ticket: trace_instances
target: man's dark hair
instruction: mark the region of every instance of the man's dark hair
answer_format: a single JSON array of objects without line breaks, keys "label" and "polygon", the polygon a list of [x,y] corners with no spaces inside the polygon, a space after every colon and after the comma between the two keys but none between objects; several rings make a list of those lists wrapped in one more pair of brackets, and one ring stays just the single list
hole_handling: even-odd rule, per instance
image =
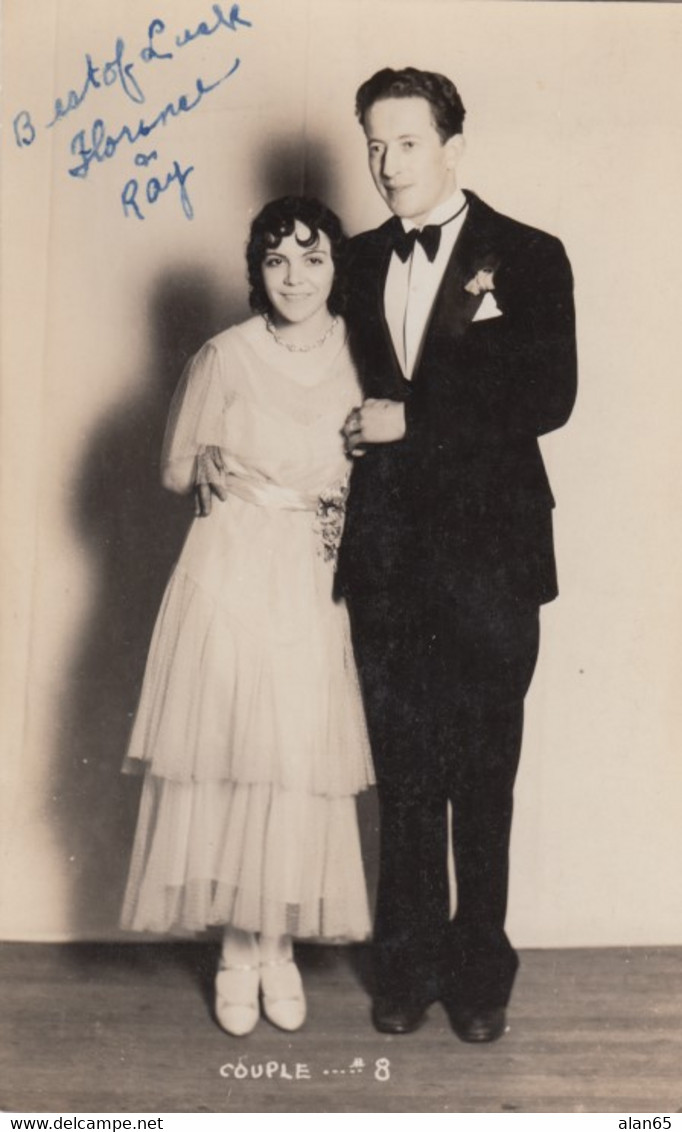
[{"label": "man's dark hair", "polygon": [[262,266],[266,254],[279,246],[282,240],[293,233],[297,221],[310,230],[310,236],[305,240],[296,238],[301,247],[315,248],[321,232],[329,238],[332,258],[335,270],[334,279],[328,302],[328,308],[332,314],[341,313],[344,305],[345,280],[344,270],[347,241],[339,219],[333,211],[315,198],[288,196],[267,203],[252,222],[246,253],[248,274],[250,307],[257,313],[272,315],[273,311],[263,283]]},{"label": "man's dark hair", "polygon": [[402,98],[421,97],[429,102],[435,127],[443,142],[462,131],[466,111],[455,85],[446,77],[438,73],[423,71],[410,67],[399,70],[386,68],[378,72],[360,86],[356,96],[356,115],[364,128],[367,111],[378,101],[390,98]]}]

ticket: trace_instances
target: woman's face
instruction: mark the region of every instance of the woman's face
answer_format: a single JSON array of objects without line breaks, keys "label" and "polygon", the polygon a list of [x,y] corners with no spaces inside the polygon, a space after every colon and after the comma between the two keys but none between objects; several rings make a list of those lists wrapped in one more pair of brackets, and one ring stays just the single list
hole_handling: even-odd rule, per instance
[{"label": "woman's face", "polygon": [[320,230],[316,244],[305,247],[299,241],[307,241],[312,233],[302,222],[296,221],[294,232],[283,239],[278,246],[265,254],[262,266],[262,272],[265,290],[272,307],[275,322],[304,323],[326,307],[333,284],[335,271],[329,238]]}]

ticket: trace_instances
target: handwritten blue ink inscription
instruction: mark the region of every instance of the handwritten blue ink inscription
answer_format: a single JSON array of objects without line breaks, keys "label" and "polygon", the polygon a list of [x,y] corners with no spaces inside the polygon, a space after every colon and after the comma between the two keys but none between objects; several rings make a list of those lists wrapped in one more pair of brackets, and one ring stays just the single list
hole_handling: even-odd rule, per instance
[{"label": "handwritten blue ink inscription", "polygon": [[[68,91],[55,99],[51,119],[42,128],[38,115],[28,108],[23,108],[11,119],[15,144],[22,150],[28,149],[40,138],[42,129],[54,129],[71,116],[77,117],[87,103],[101,99],[108,89],[118,88],[129,102],[139,105],[147,104],[142,78],[147,65],[163,63],[166,67],[176,59],[178,52],[201,40],[205,41],[223,30],[233,34],[254,24],[241,13],[239,3],[231,4],[228,15],[220,2],[211,5],[212,17],[177,33],[158,15],[146,27],[146,43],[138,50],[128,48],[122,36],[117,36],[112,56],[99,61],[90,53],[84,53],[81,77]],[[123,144],[135,146],[178,118],[194,111],[205,99],[236,73],[242,62],[236,57],[231,66],[214,80],[198,75],[187,92],[176,94],[160,109],[110,129],[101,113],[74,133],[69,144],[70,154],[77,160],[67,168],[72,178],[87,179],[93,165],[102,165],[117,157]],[[169,170],[160,176],[140,173],[129,177],[119,195],[124,216],[144,220],[149,210],[172,188],[176,188],[185,218],[192,219],[194,214],[186,183],[195,166],[174,158]],[[158,151],[154,149],[134,156],[136,169],[145,168],[158,159]]]},{"label": "handwritten blue ink inscription", "polygon": [[239,4],[234,4],[231,9],[229,18],[225,16],[219,3],[214,3],[212,9],[217,21],[212,26],[202,21],[193,32],[187,28],[182,36],[176,36],[175,42],[180,49],[200,37],[210,37],[223,27],[235,32],[240,26],[247,27],[252,27],[251,22],[241,17],[239,10]]},{"label": "handwritten blue ink inscription", "polygon": [[228,71],[213,83],[207,83],[201,78],[197,78],[195,84],[195,93],[191,96],[183,94],[169,103],[149,122],[141,118],[134,128],[126,124],[117,133],[108,134],[106,125],[102,119],[95,119],[88,136],[85,130],[79,130],[71,141],[71,153],[80,158],[80,163],[70,168],[70,176],[86,178],[93,162],[102,163],[114,158],[121,143],[125,141],[133,145],[152,134],[157,128],[165,126],[169,120],[190,112],[196,108],[208,94],[215,90],[235,73],[241,62],[237,58]]},{"label": "handwritten blue ink inscription", "polygon": [[125,43],[122,38],[117,38],[114,59],[101,66],[95,65],[89,53],[85,55],[86,75],[84,83],[79,91],[71,89],[65,99],[56,98],[54,115],[45,128],[50,128],[82,105],[92,90],[99,90],[103,87],[110,87],[118,83],[126,96],[135,103],[144,103],[145,97],[141,87],[134,73],[134,64],[130,62],[124,63]]},{"label": "handwritten blue ink inscription", "polygon": [[35,141],[36,135],[36,130],[34,126],[29,112],[22,109],[15,117],[13,121],[13,127],[16,144],[21,148],[30,146]]},{"label": "handwritten blue ink inscription", "polygon": [[181,205],[187,219],[193,219],[194,213],[190,198],[186,186],[186,182],[190,174],[195,168],[191,165],[182,169],[176,159],[171,170],[165,177],[163,181],[153,176],[148,179],[144,185],[144,189],[136,177],[129,179],[123,189],[121,199],[124,215],[128,218],[131,214],[143,221],[147,216],[142,210],[139,197],[143,194],[148,205],[153,206],[162,195],[174,184],[178,186]]},{"label": "handwritten blue ink inscription", "polygon": [[154,42],[155,37],[164,33],[167,28],[163,20],[156,18],[149,24],[148,31],[148,45],[144,47],[140,53],[140,58],[146,63],[152,62],[158,60],[171,60],[175,57],[172,52],[157,52]]},{"label": "handwritten blue ink inscription", "polygon": [[[186,28],[183,33],[174,37],[175,47],[182,48],[202,37],[211,37],[222,28],[235,32],[241,27],[253,27],[252,22],[241,16],[239,4],[232,4],[229,16],[226,16],[220,4],[215,2],[211,7],[216,20],[212,25],[203,20],[193,29]],[[156,17],[148,26],[148,43],[140,53],[140,58],[146,63],[162,60],[171,60],[175,57],[172,51],[158,51],[155,42],[156,38],[163,35],[166,31],[166,25],[162,19]]]}]

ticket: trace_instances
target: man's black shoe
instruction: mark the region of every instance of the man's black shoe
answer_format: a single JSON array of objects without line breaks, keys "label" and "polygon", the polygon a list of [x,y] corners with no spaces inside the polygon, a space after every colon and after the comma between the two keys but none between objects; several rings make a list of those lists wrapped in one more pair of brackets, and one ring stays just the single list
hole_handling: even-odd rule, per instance
[{"label": "man's black shoe", "polygon": [[395,1034],[405,1034],[413,1032],[419,1028],[425,1019],[428,1003],[404,1001],[382,997],[376,997],[373,1003],[372,1020],[375,1028],[382,1033]]},{"label": "man's black shoe", "polygon": [[466,1008],[447,1006],[447,1012],[453,1029],[457,1036],[464,1042],[477,1043],[492,1042],[497,1040],[506,1032],[506,1013],[503,1007],[487,1009]]}]

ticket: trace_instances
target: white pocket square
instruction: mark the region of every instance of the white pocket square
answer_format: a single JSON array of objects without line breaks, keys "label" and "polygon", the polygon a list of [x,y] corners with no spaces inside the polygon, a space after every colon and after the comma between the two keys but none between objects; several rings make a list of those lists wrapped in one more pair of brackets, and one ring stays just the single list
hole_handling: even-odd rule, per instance
[{"label": "white pocket square", "polygon": [[502,312],[499,308],[491,291],[486,291],[480,304],[474,316],[473,321],[480,321],[494,318],[502,316]]}]

